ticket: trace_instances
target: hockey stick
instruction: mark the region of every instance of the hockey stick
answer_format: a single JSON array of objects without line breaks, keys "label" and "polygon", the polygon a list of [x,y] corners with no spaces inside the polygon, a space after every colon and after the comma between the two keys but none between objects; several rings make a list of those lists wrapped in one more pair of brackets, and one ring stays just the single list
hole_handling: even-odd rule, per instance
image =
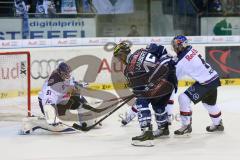
[{"label": "hockey stick", "polygon": [[135,95],[132,95],[128,96],[125,100],[124,98],[123,103],[107,114],[99,120],[94,124],[90,126],[86,127],[83,127],[75,123],[74,123],[72,127],[76,129],[84,131],[88,131],[92,129],[99,124],[104,120],[115,112],[128,102],[133,98],[134,98]]},{"label": "hockey stick", "polygon": [[89,110],[96,113],[100,113],[110,108],[112,108],[112,107],[117,105],[118,103],[123,101],[132,96],[133,95],[122,97],[120,98],[110,99],[110,101],[108,102],[120,99],[120,101],[118,101],[106,107],[98,109],[99,108],[95,108],[91,106],[87,103],[83,104],[82,107],[87,110]]},{"label": "hockey stick", "polygon": [[92,104],[90,105],[96,104],[109,102],[119,100],[121,100],[128,97],[129,96],[125,96],[123,97],[114,98],[110,99],[101,101],[99,101],[88,103],[89,105]]}]

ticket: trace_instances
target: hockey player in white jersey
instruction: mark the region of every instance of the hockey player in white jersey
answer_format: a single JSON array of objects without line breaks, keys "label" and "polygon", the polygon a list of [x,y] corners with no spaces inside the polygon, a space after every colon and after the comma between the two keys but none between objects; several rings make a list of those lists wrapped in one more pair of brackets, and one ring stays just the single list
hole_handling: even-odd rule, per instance
[{"label": "hockey player in white jersey", "polygon": [[23,127],[20,133],[23,134],[28,134],[38,129],[42,129],[54,132],[70,132],[75,131],[73,128],[63,124],[58,117],[65,114],[66,110],[71,109],[69,110],[74,110],[79,108],[82,104],[86,103],[86,99],[78,93],[80,89],[79,87],[85,87],[87,83],[78,84],[71,76],[71,69],[69,65],[64,62],[59,64],[56,70],[53,71],[49,78],[45,82],[41,91],[38,98],[39,102],[40,109],[44,116],[43,118],[35,117],[25,118],[23,121]]},{"label": "hockey player in white jersey", "polygon": [[209,64],[205,62],[200,53],[190,45],[189,45],[186,37],[181,35],[176,35],[173,39],[171,43],[172,46],[177,55],[176,68],[176,72],[178,80],[184,76],[188,76],[197,81],[191,86],[183,93],[179,95],[178,99],[180,107],[180,114],[182,125],[182,127],[173,133],[177,135],[181,135],[192,132],[192,125],[191,127],[192,120],[191,101],[195,104],[201,101],[203,105],[207,110],[211,119],[213,124],[211,126],[207,126],[206,129],[208,132],[223,131],[224,129],[222,122],[221,113],[220,109],[216,103],[217,97],[217,87],[221,85],[219,77],[217,73]]}]

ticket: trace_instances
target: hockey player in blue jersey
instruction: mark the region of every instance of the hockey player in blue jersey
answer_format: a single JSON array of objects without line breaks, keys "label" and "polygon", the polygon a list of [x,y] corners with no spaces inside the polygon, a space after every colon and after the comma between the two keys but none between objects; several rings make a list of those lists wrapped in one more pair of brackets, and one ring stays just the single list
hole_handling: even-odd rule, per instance
[{"label": "hockey player in blue jersey", "polygon": [[178,98],[180,107],[180,114],[182,125],[182,127],[173,133],[177,135],[182,135],[186,133],[192,133],[192,128],[191,123],[192,119],[191,102],[195,104],[201,101],[203,105],[207,110],[212,120],[213,125],[205,127],[208,132],[223,131],[224,129],[222,122],[221,113],[220,109],[216,103],[217,97],[217,87],[221,86],[220,82],[219,77],[216,71],[204,60],[199,52],[190,45],[189,45],[186,36],[179,35],[174,37],[171,44],[173,48],[177,55],[176,70],[177,78],[179,79],[184,76],[188,76],[197,81],[191,86],[183,93],[180,94]]},{"label": "hockey player in blue jersey", "polygon": [[114,56],[124,63],[126,66],[124,72],[124,74],[128,82],[128,86],[130,87],[137,98],[135,104],[137,108],[138,114],[138,119],[142,133],[141,135],[132,138],[132,144],[138,146],[153,146],[152,140],[154,139],[152,128],[151,116],[151,112],[149,107],[150,102],[156,115],[156,121],[160,130],[162,135],[169,135],[169,132],[167,118],[168,117],[165,108],[171,95],[174,88],[177,84],[174,65],[168,66],[172,59],[170,58],[166,58],[160,59],[156,56],[152,54],[146,49],[140,48],[132,54],[128,44],[124,42],[122,42],[115,47],[114,52]]},{"label": "hockey player in blue jersey", "polygon": [[[150,43],[150,44],[146,46],[146,50],[150,53],[154,55],[159,58],[166,59],[172,58],[172,56],[168,54],[168,53],[165,47],[161,45],[159,45],[155,43]],[[131,122],[137,115],[137,109],[136,104],[132,104],[134,105],[124,114],[120,114],[119,116],[121,119],[122,126],[124,126]],[[168,101],[166,108],[165,108],[168,115],[168,121],[169,125],[171,125],[173,118],[173,110],[174,100],[174,96],[177,91],[177,86],[175,86],[175,89],[172,94],[169,100]],[[153,132],[154,136],[160,135],[160,131],[159,129]],[[173,65],[172,63],[171,65]]]}]

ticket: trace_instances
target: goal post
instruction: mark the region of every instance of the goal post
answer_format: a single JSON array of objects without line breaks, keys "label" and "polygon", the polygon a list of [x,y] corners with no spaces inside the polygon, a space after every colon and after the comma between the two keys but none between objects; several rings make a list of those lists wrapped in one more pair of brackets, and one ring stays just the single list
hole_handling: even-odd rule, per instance
[{"label": "goal post", "polygon": [[[21,99],[21,103],[19,100],[19,103],[15,104],[16,105],[23,106],[25,110],[25,114],[27,109],[27,115],[31,117],[31,78],[30,76],[31,72],[30,63],[31,65],[30,56],[30,52],[26,51],[21,51],[19,52],[15,51],[13,52],[0,52],[0,100],[6,100],[0,105],[6,105],[11,106],[11,102],[13,102],[12,98]],[[1,111],[1,106],[0,109]]]}]

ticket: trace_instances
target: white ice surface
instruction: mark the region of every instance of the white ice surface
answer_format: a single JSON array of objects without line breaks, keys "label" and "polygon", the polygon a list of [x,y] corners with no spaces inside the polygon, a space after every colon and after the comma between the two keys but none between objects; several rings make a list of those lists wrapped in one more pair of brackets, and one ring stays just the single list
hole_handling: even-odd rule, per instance
[{"label": "white ice surface", "polygon": [[[176,159],[181,160],[185,159],[192,160],[236,160],[240,159],[240,104],[240,86],[224,86],[219,88],[218,103],[222,110],[223,121],[225,128],[224,133],[212,134],[206,132],[205,127],[211,123],[210,119],[206,111],[200,103],[193,107],[193,131],[190,137],[180,138],[173,136],[173,131],[179,127],[181,123],[174,121],[173,125],[170,128],[171,134],[170,138],[160,139],[154,140],[155,146],[153,147],[135,147],[131,145],[131,137],[138,135],[140,131],[136,120],[132,123],[125,127],[120,127],[120,123],[118,120],[118,115],[126,110],[127,106],[116,113],[104,121],[101,129],[95,129],[86,133],[64,134],[66,135],[48,133],[22,136],[16,134],[20,126],[20,121],[12,121],[0,120],[0,160],[85,160],[165,160]],[[175,108],[175,112],[178,113],[178,104],[176,103]],[[179,93],[183,92],[185,88],[180,88]],[[36,97],[32,97],[35,104],[36,104]],[[177,102],[177,95],[175,98],[175,102]]]}]

